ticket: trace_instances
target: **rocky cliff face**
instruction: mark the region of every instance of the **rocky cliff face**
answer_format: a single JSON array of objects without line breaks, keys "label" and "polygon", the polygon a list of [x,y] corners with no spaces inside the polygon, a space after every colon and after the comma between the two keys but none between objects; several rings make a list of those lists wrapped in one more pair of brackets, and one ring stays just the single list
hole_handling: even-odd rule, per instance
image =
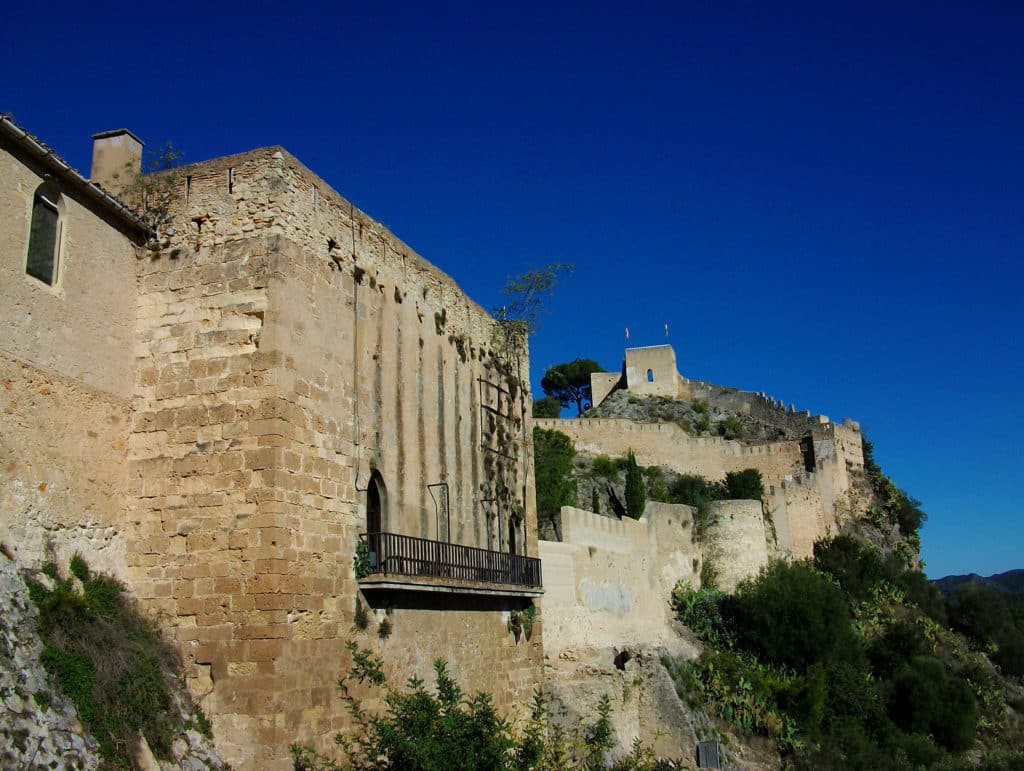
[{"label": "rocky cliff face", "polygon": [[0,766],[5,768],[32,769],[68,768],[93,769],[99,766],[98,743],[83,730],[73,705],[54,688],[40,661],[43,646],[36,632],[36,610],[29,598],[26,587],[13,562],[5,556],[0,556],[0,694]]},{"label": "rocky cliff face", "polygon": [[[0,545],[0,618],[0,768],[27,771],[58,769],[77,769],[84,771],[101,768],[99,744],[84,728],[71,701],[62,695],[41,663],[43,644],[37,631],[38,613],[16,564],[7,554],[7,549]],[[196,731],[185,729],[174,740],[170,758],[157,761],[142,740],[136,759],[136,767],[145,771],[221,769],[226,767],[214,750],[211,742]],[[183,693],[178,693],[178,704],[185,716],[187,699]]]}]

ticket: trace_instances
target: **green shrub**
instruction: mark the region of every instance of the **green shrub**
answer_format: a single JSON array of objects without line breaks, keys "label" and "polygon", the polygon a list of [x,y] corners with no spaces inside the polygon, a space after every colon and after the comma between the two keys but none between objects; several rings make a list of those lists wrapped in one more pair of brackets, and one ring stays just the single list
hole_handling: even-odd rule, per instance
[{"label": "green shrub", "polygon": [[947,610],[950,626],[970,637],[982,645],[998,643],[1008,629],[1012,629],[1014,625],[1014,617],[1002,593],[988,586],[972,583],[964,583],[957,587],[947,599]]},{"label": "green shrub", "polygon": [[732,415],[719,422],[717,427],[720,435],[727,439],[738,439],[743,436],[744,428],[742,423],[738,417]]},{"label": "green shrub", "polygon": [[665,479],[665,474],[659,466],[650,466],[643,469],[643,474],[646,479],[646,488],[648,498],[655,501],[667,503],[671,502]]},{"label": "green shrub", "polygon": [[366,608],[358,596],[355,601],[353,620],[353,626],[360,631],[366,630],[369,625],[369,614]]},{"label": "green shrub", "polygon": [[719,590],[703,585],[701,589],[695,590],[681,580],[672,591],[672,606],[679,621],[693,631],[702,642],[718,646],[725,645],[731,642],[733,634],[722,613],[722,606],[727,596]]},{"label": "green shrub", "polygon": [[368,576],[370,572],[370,551],[368,541],[361,539],[357,541],[353,559],[353,573],[356,580],[360,580]]},{"label": "green shrub", "polygon": [[872,642],[869,647],[868,654],[874,674],[883,678],[889,678],[908,661],[927,652],[928,646],[917,628],[907,623],[896,623],[887,628],[883,635]]},{"label": "green shrub", "polygon": [[919,656],[904,665],[892,680],[887,702],[888,712],[894,723],[907,733],[931,734],[939,745],[951,751],[958,752],[968,749],[973,742],[977,721],[974,698],[968,686],[962,681],[948,674],[941,661],[931,656]]},{"label": "green shrub", "polygon": [[[345,759],[339,763],[307,747],[292,745],[291,752],[295,771],[367,771],[385,768],[406,771],[477,771],[525,771],[529,769],[631,769],[649,771],[659,768],[650,750],[636,743],[632,753],[614,766],[608,767],[603,758],[612,745],[611,705],[606,696],[600,702],[596,721],[568,732],[560,726],[547,723],[547,704],[540,690],[534,694],[528,720],[519,732],[497,715],[489,695],[481,693],[466,697],[442,659],[435,660],[436,689],[432,692],[417,677],[408,679],[405,690],[393,689],[385,680],[382,657],[349,641],[346,645],[352,656],[351,667],[338,684],[352,718],[352,727],[334,738]],[[385,711],[375,715],[362,708],[369,688],[382,688]]]},{"label": "green shrub", "polygon": [[646,502],[646,494],[642,473],[636,461],[635,455],[630,451],[627,456],[624,497],[628,515],[634,519],[640,519],[643,515]]},{"label": "green shrub", "polygon": [[1003,633],[998,644],[998,649],[992,659],[997,663],[1004,674],[1015,676],[1024,676],[1024,634],[1017,630],[1010,630]]},{"label": "green shrub", "polygon": [[593,473],[597,476],[606,478],[610,480],[616,478],[618,473],[618,467],[615,461],[605,454],[601,454],[593,458],[592,463],[592,467]]},{"label": "green shrub", "polygon": [[937,586],[918,570],[906,570],[894,578],[895,582],[904,592],[905,602],[913,604],[934,621],[943,626],[947,625],[948,621],[945,600]]},{"label": "green shrub", "polygon": [[850,622],[845,598],[840,588],[807,563],[774,562],[762,571],[756,580],[745,581],[738,588],[732,604],[736,615],[736,627],[740,643],[763,660],[802,671],[815,663],[837,657],[856,656],[862,652]]},{"label": "green shrub", "polygon": [[699,434],[710,430],[711,425],[709,416],[705,414],[701,414],[694,420],[693,425],[694,430]]},{"label": "green shrub", "polygon": [[[71,573],[84,584],[81,592],[76,591],[71,580],[57,580],[50,591],[37,582],[29,582],[29,593],[39,610],[39,630],[44,646],[40,662],[75,705],[80,719],[98,741],[101,756],[113,767],[131,767],[140,731],[157,757],[168,758],[173,735],[184,726],[172,695],[169,676],[181,666],[175,649],[161,638],[159,630],[124,597],[122,585],[113,577],[91,572],[79,555],[71,564]],[[56,569],[46,571],[52,577]]]},{"label": "green shrub", "polygon": [[533,418],[559,418],[562,407],[560,399],[555,396],[547,396],[533,401],[532,414]]},{"label": "green shrub", "polygon": [[71,574],[78,578],[83,583],[89,580],[90,572],[88,567],[85,561],[80,554],[76,552],[70,560],[69,567]]},{"label": "green shrub", "polygon": [[572,476],[573,462],[575,450],[570,438],[561,432],[534,427],[533,431],[536,502],[539,520],[545,520],[553,524],[559,520],[561,506],[575,506],[577,502],[575,481]]},{"label": "green shrub", "polygon": [[672,502],[697,507],[706,502],[723,499],[725,495],[725,491],[722,485],[712,482],[698,475],[690,474],[684,474],[673,479],[669,486],[669,495]]},{"label": "green shrub", "polygon": [[876,584],[891,577],[891,573],[884,563],[880,554],[875,550],[867,548],[849,536],[838,536],[830,540],[816,542],[813,548],[815,566],[834,577],[842,588],[856,601],[864,600],[871,596],[871,591]]},{"label": "green shrub", "polygon": [[764,487],[762,475],[759,470],[751,468],[740,471],[733,471],[726,474],[724,484],[727,497],[733,500],[751,500],[762,501],[764,496]]},{"label": "green shrub", "polygon": [[761,664],[754,658],[731,651],[718,651],[708,650],[696,661],[688,661],[676,666],[666,667],[687,700],[710,705],[723,720],[744,731],[754,732],[774,738],[782,751],[791,751],[801,746],[796,722],[781,710],[777,702],[777,694],[791,689],[791,675]]}]

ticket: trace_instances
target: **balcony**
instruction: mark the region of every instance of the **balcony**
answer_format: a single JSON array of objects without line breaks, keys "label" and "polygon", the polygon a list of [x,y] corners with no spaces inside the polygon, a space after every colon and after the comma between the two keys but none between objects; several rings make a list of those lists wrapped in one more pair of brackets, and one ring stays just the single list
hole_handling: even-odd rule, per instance
[{"label": "balcony", "polygon": [[536,558],[386,532],[361,534],[360,538],[367,542],[370,557],[369,574],[358,582],[363,589],[392,589],[406,591],[430,591],[472,595],[534,597],[542,595],[541,562]]}]

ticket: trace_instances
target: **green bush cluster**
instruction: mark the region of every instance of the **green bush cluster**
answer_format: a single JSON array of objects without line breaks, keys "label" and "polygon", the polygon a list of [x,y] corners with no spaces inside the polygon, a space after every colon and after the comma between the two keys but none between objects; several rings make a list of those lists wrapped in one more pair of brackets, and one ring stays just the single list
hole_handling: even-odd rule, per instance
[{"label": "green bush cluster", "polygon": [[561,506],[575,506],[577,501],[576,483],[572,476],[573,461],[575,449],[569,437],[561,432],[534,427],[533,431],[536,496],[538,519],[554,524],[559,521]]},{"label": "green bush cluster", "polygon": [[730,415],[717,424],[717,429],[720,435],[726,439],[737,439],[742,438],[744,430],[743,422],[736,415]]},{"label": "green bush cluster", "polygon": [[[960,754],[973,747],[981,729],[998,743],[1006,699],[985,677],[985,670],[955,645],[956,634],[939,625],[947,612],[933,587],[920,575],[845,536],[817,544],[813,561],[771,563],[757,578],[742,583],[732,595],[680,586],[672,593],[676,616],[702,639],[706,647],[699,661],[667,665],[682,692],[711,705],[718,714],[738,728],[772,737],[796,769],[847,769],[959,768]],[[966,601],[948,608],[950,623],[959,623],[966,633],[984,636],[1007,627],[984,599],[981,607],[968,611]]]},{"label": "green bush cluster", "polygon": [[[866,437],[862,439],[865,474],[872,487],[877,503],[873,515],[877,525],[897,525],[902,536],[909,536],[915,534],[928,517],[921,508],[921,502],[914,499],[896,485],[882,470],[874,458],[872,443]],[[920,543],[917,539],[915,543],[919,547]]]},{"label": "green bush cluster", "polygon": [[[156,626],[142,615],[124,595],[124,586],[113,577],[91,572],[83,559],[76,554],[69,566],[71,577],[62,578],[55,563],[47,564],[42,572],[51,579],[52,589],[35,580],[28,581],[29,595],[39,609],[39,632],[44,644],[40,662],[75,705],[79,718],[98,741],[101,756],[112,767],[131,768],[140,732],[158,759],[169,757],[174,735],[185,727],[174,699],[169,678],[181,665],[174,648],[162,639]],[[196,719],[201,727],[209,724],[197,714]]]},{"label": "green bush cluster", "polygon": [[625,480],[625,487],[624,494],[626,509],[629,516],[634,519],[641,519],[646,503],[646,489],[644,484],[643,473],[636,460],[634,453],[630,451],[626,457]]},{"label": "green bush cluster", "polygon": [[689,505],[697,508],[695,535],[698,539],[702,539],[711,523],[711,513],[710,504],[719,500],[757,500],[763,502],[764,492],[763,477],[758,469],[746,469],[741,471],[728,472],[723,482],[713,482],[701,476],[693,474],[685,474],[675,477],[668,486],[668,502]]},{"label": "green bush cluster", "polygon": [[956,588],[947,599],[947,613],[950,625],[968,637],[977,647],[995,649],[992,658],[1006,675],[1024,676],[1024,614],[1010,605],[1005,594],[989,586],[972,583],[964,583]]},{"label": "green bush cluster", "polygon": [[[392,688],[386,681],[380,656],[351,642],[347,644],[353,663],[338,684],[352,719],[353,727],[335,738],[344,759],[336,760],[301,745],[292,745],[291,752],[296,771],[363,771],[391,769],[405,771],[475,771],[482,768],[497,771],[563,771],[569,768],[596,771],[651,771],[683,767],[678,763],[657,760],[650,749],[636,743],[632,753],[610,764],[607,757],[613,745],[610,701],[606,695],[600,702],[596,720],[570,731],[549,723],[547,702],[539,690],[532,699],[530,716],[522,730],[515,730],[496,713],[490,694],[465,695],[442,659],[435,660],[436,691],[429,691],[422,680],[410,677],[404,690]],[[386,709],[381,713],[370,713],[361,707],[370,689],[381,688]]]}]

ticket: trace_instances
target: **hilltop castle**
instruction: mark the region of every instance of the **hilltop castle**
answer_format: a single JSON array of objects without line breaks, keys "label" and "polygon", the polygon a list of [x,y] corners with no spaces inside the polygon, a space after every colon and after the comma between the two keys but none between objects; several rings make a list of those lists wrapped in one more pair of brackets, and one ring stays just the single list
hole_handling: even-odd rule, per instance
[{"label": "hilltop castle", "polygon": [[82,552],[93,566],[118,574],[177,641],[186,663],[189,686],[211,716],[220,751],[235,768],[287,769],[289,742],[309,742],[324,748],[349,719],[334,685],[349,660],[345,640],[377,638],[377,622],[362,632],[353,625],[358,602],[391,629],[379,642],[388,672],[430,678],[431,662],[440,655],[455,661],[462,686],[492,692],[502,713],[525,704],[543,676],[540,621],[528,640],[509,632],[509,615],[542,594],[534,504],[526,349],[507,350],[492,318],[443,273],[338,194],[280,146],[178,168],[154,181],[167,195],[169,209],[157,229],[123,205],[116,194],[139,171],[142,143],[127,130],[96,135],[90,180],[5,116],[0,120],[0,263],[4,301],[0,305],[0,476],[0,537],[25,565]]},{"label": "hilltop castle", "polygon": [[[350,662],[347,639],[378,648],[392,677],[430,679],[433,659],[447,657],[463,689],[492,692],[500,713],[515,716],[545,680],[544,645],[550,646],[552,692],[565,684],[592,695],[618,680],[595,681],[577,653],[587,648],[615,673],[623,646],[678,645],[666,599],[677,580],[699,582],[704,562],[713,562],[721,585],[728,589],[776,557],[801,556],[864,509],[862,440],[857,424],[788,409],[772,398],[680,376],[670,345],[627,349],[621,372],[593,375],[594,418],[531,420],[527,351],[447,276],[338,194],[281,147],[268,147],[143,178],[160,217],[139,215],[120,200],[137,194],[142,143],[127,130],[96,134],[89,180],[7,117],[0,117],[0,293],[0,538],[24,566],[66,561],[78,550],[93,567],[117,574],[176,641],[183,655],[189,687],[212,719],[218,750],[237,769],[289,769],[292,741],[326,748],[350,720],[334,684]],[[698,540],[692,508],[650,501],[641,520],[617,520],[566,506],[561,542],[538,541],[531,431],[533,424],[567,433],[581,455],[635,455],[640,463],[721,480],[730,471],[758,468],[765,480],[766,501],[717,501],[710,530]],[[664,420],[636,419],[606,410],[623,393],[630,401],[701,402],[706,410],[749,417],[779,431],[740,441]],[[509,621],[536,601],[540,611],[529,635]],[[637,714],[631,721],[660,735],[657,716]],[[666,750],[674,754],[690,739],[680,734]]]},{"label": "hilltop castle", "polygon": [[729,472],[753,468],[760,471],[765,482],[767,520],[755,510],[745,515],[758,521],[736,522],[733,531],[722,534],[716,547],[723,585],[730,588],[775,557],[810,557],[815,541],[837,533],[843,521],[859,515],[865,506],[863,489],[856,484],[865,467],[859,424],[848,419],[836,424],[826,416],[800,412],[765,394],[742,391],[684,378],[677,370],[675,353],[670,344],[626,349],[621,373],[593,373],[591,387],[596,412],[614,391],[624,392],[633,401],[650,397],[705,403],[705,408],[754,418],[776,427],[778,436],[746,442],[686,429],[671,421],[638,421],[625,417],[583,417],[576,419],[536,419],[536,425],[566,433],[581,454],[621,456],[632,450],[641,465],[666,467],[680,474],[696,474],[719,481]]}]

